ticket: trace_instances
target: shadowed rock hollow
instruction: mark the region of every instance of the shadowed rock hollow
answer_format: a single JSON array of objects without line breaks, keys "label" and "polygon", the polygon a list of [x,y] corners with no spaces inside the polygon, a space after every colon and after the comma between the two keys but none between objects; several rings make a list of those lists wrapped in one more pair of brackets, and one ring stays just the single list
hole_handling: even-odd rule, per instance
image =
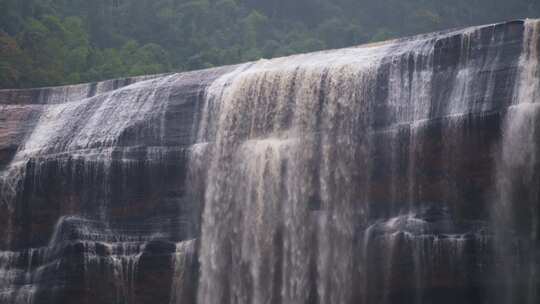
[{"label": "shadowed rock hollow", "polygon": [[540,201],[540,22],[525,20],[417,36],[379,44],[287,57],[207,70],[54,88],[0,91],[0,303],[183,303],[214,304],[499,303],[537,303],[540,299],[539,205]]}]

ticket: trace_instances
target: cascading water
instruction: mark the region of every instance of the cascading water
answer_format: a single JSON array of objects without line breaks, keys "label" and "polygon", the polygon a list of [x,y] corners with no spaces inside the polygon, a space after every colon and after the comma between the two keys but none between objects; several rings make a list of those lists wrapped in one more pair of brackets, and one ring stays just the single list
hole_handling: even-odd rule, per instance
[{"label": "cascading water", "polygon": [[[497,238],[496,248],[501,264],[500,274],[506,282],[506,303],[538,303],[539,297],[538,249],[540,202],[540,95],[539,48],[540,22],[536,20],[525,21],[523,51],[519,60],[518,75],[512,104],[508,109],[503,125],[502,143],[499,162],[497,168],[497,202],[494,206],[493,215]],[[520,246],[516,242],[527,248],[523,253],[517,250]]]},{"label": "cascading water", "polygon": [[177,244],[175,252],[173,256],[173,264],[174,268],[173,277],[171,288],[171,296],[169,302],[171,304],[180,304],[189,299],[193,299],[196,287],[196,282],[191,282],[192,276],[189,272],[193,270],[192,264],[194,259],[196,258],[195,251],[195,242],[191,240],[183,242]]},{"label": "cascading water", "polygon": [[[195,225],[191,211],[179,205],[177,198],[181,192],[180,180],[184,180],[182,160],[185,154],[191,116],[177,123],[178,115],[171,117],[170,113],[181,113],[183,108],[194,109],[197,98],[198,86],[192,86],[195,79],[186,74],[142,78],[63,88],[46,89],[35,96],[40,105],[5,105],[4,111],[13,111],[32,125],[30,129],[7,117],[8,136],[20,144],[1,168],[1,207],[6,220],[5,228],[0,232],[3,258],[0,267],[0,303],[40,303],[47,300],[56,303],[70,303],[77,300],[86,303],[134,303],[148,298],[169,299],[168,288],[157,297],[139,290],[139,286],[150,285],[138,273],[152,267],[157,273],[170,269],[172,262],[154,264],[153,256],[174,256],[174,245],[168,241],[180,242],[193,237]],[[183,87],[184,96],[175,97],[172,88]],[[153,206],[148,201],[163,205],[159,212],[152,213]],[[10,91],[6,94],[8,101],[18,92]],[[211,80],[213,72],[207,72],[202,75]],[[168,134],[175,129],[174,137]],[[145,180],[140,177],[145,175],[150,181]],[[70,294],[80,294],[73,299]],[[32,225],[24,227],[28,220]]]},{"label": "cascading water", "polygon": [[[445,77],[435,59],[435,48],[442,36],[425,36],[409,41],[260,62],[239,68],[211,87],[206,98],[220,109],[206,108],[209,113],[219,113],[213,125],[204,125],[203,131],[214,130],[208,175],[201,241],[201,274],[198,303],[358,303],[394,303],[400,295],[391,293],[402,288],[410,288],[412,294],[401,302],[421,303],[437,296],[427,287],[438,268],[444,268],[458,284],[468,279],[458,272],[466,271],[472,251],[478,255],[489,251],[488,228],[475,220],[456,222],[452,213],[459,212],[443,193],[436,203],[422,188],[431,185],[422,180],[419,157],[432,157],[424,146],[435,120],[441,120],[440,132],[447,133],[473,113],[484,116],[500,105],[493,103],[499,83],[496,74],[504,55],[498,46],[508,37],[492,28],[490,32],[471,29],[461,32],[456,70],[449,73],[453,84],[434,88],[438,77]],[[378,187],[370,170],[380,170],[374,163],[392,172],[388,183],[390,206],[384,213],[399,215],[373,225],[371,189]],[[526,67],[517,81],[528,91],[537,94],[538,89],[521,75],[536,69],[535,56],[529,45],[538,41],[538,33],[529,27],[537,22],[526,22],[522,66]],[[377,142],[382,136],[392,155],[389,163],[377,162]],[[516,139],[522,144],[537,148],[536,135],[527,125],[526,138]],[[484,54],[478,52],[478,41],[486,41]],[[450,151],[436,151],[440,156],[455,157]],[[527,172],[536,175],[537,168],[532,165]],[[436,97],[448,90],[445,101]],[[358,251],[358,243],[363,243],[364,251]],[[531,200],[538,201],[536,189]],[[524,185],[535,185],[529,178]],[[411,269],[403,269],[403,263],[410,265]],[[383,275],[370,277],[373,271]]]},{"label": "cascading water", "polygon": [[359,47],[294,56],[207,70],[58,88],[0,91],[0,303],[175,303],[223,304],[490,303],[537,303],[539,286],[540,127],[539,21],[528,20],[429,34]]}]

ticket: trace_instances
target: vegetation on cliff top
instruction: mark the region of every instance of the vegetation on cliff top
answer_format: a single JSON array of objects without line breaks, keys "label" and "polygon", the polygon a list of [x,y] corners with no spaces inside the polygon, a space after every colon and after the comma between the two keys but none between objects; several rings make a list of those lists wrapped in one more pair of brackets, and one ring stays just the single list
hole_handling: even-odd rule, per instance
[{"label": "vegetation on cliff top", "polygon": [[540,2],[535,0],[300,0],[45,0],[0,0],[0,88],[14,88],[44,86],[87,82],[119,77],[203,68],[330,48],[337,48],[411,34],[467,25],[479,24],[516,18],[540,16]]}]

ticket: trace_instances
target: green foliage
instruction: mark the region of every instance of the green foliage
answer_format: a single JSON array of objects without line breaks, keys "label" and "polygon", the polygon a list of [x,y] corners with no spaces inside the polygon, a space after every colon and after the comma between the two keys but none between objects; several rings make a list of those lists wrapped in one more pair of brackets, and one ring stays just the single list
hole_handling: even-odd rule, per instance
[{"label": "green foliage", "polygon": [[8,87],[15,87],[18,83],[22,81],[22,78],[27,71],[24,70],[25,66],[28,66],[29,60],[25,55],[18,45],[15,39],[4,32],[0,32],[0,83]]},{"label": "green foliage", "polygon": [[0,0],[0,88],[44,86],[85,82],[127,76],[197,69],[330,48],[337,48],[393,38],[400,36],[466,25],[487,23],[515,18],[540,16],[540,2],[528,0],[453,0],[250,0]]}]

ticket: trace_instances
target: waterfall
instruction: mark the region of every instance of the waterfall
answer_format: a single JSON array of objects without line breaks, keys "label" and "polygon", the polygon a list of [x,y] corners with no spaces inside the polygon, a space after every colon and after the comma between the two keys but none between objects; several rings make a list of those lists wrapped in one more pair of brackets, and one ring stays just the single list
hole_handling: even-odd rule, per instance
[{"label": "waterfall", "polygon": [[[393,281],[400,270],[393,265],[406,257],[411,259],[411,286],[416,303],[422,303],[430,269],[438,266],[430,260],[438,251],[451,252],[446,264],[465,264],[465,246],[474,246],[479,253],[487,243],[480,227],[462,233],[452,218],[451,210],[436,211],[439,207],[423,206],[425,181],[419,181],[418,168],[425,154],[423,143],[434,119],[441,119],[451,125],[472,113],[487,113],[494,108],[489,103],[496,87],[494,71],[501,58],[497,45],[506,37],[492,29],[485,54],[479,57],[475,45],[487,35],[475,28],[460,32],[459,59],[446,100],[433,100],[437,72],[435,48],[445,37],[427,35],[416,39],[256,62],[223,76],[206,90],[205,117],[214,117],[213,124],[202,123],[200,133],[211,136],[199,140],[210,144],[200,254],[201,272],[198,303],[349,303],[363,299],[367,302],[392,303],[389,292],[398,288]],[[391,163],[378,163],[391,168],[393,178],[388,186],[392,208],[386,212],[408,214],[402,226],[402,214],[389,219],[383,226],[393,229],[375,229],[381,236],[359,233],[363,229],[370,230],[372,190],[376,186],[371,170],[378,170],[372,160],[377,157],[377,141],[383,135],[393,155]],[[379,284],[365,274],[379,257],[383,257],[382,294],[378,295]],[[440,228],[431,222],[431,212],[443,212],[439,221],[448,227]],[[363,235],[364,255],[358,254],[358,241]],[[411,221],[417,221],[413,232],[408,231]],[[404,185],[396,178],[403,173]],[[366,286],[361,290],[354,286]]]},{"label": "waterfall", "polygon": [[[177,215],[179,207],[174,197],[178,191],[185,145],[181,142],[189,138],[190,130],[182,125],[189,125],[190,117],[177,122],[166,113],[193,108],[196,100],[174,95],[173,88],[186,87],[182,92],[199,91],[197,87],[191,88],[193,79],[188,75],[174,74],[56,88],[47,88],[35,94],[35,101],[29,105],[3,105],[3,110],[16,116],[1,116],[7,123],[8,137],[21,143],[7,162],[0,164],[1,218],[7,221],[0,233],[0,268],[0,303],[12,304],[71,301],[68,293],[86,293],[86,301],[98,303],[134,303],[148,296],[139,289],[148,283],[138,274],[152,265],[152,255],[168,255],[175,250],[169,241],[179,241],[193,236],[195,224],[189,210]],[[165,214],[153,214],[144,209],[152,210],[153,206],[139,203],[145,195],[154,199],[162,192],[171,192],[162,201],[173,200]],[[167,134],[174,128],[182,128],[172,137]],[[30,230],[20,226],[27,220],[31,222]],[[8,102],[18,93],[9,91],[7,95]],[[31,127],[20,128],[21,122],[29,123]],[[152,181],[143,180],[140,176],[148,176]],[[210,81],[212,73],[206,72],[206,76]],[[36,208],[28,208],[28,204],[36,204]]]},{"label": "waterfall", "polygon": [[0,304],[83,303],[315,304],[536,303],[539,299],[540,137],[540,21],[526,20],[444,31],[349,48],[258,61],[220,68],[62,87],[25,90],[0,90]]},{"label": "waterfall", "polygon": [[[203,218],[201,253],[201,275],[198,303],[258,303],[269,302],[300,303],[309,300],[311,265],[315,263],[320,268],[321,284],[332,284],[330,291],[320,290],[324,297],[340,297],[345,302],[350,296],[345,285],[351,281],[344,269],[333,269],[327,264],[338,252],[321,252],[318,258],[313,255],[313,251],[330,247],[330,242],[337,242],[336,246],[342,245],[339,253],[341,258],[352,262],[352,234],[350,205],[354,189],[337,183],[350,181],[352,177],[346,166],[346,160],[355,158],[353,145],[362,144],[352,138],[362,123],[354,114],[363,111],[362,105],[369,103],[369,92],[378,62],[389,49],[389,45],[375,47],[344,50],[337,54],[302,55],[294,58],[257,62],[232,76],[226,75],[227,81],[216,81],[220,85],[209,87],[207,99],[219,95],[219,117],[215,120],[216,126],[207,126],[216,130],[212,144]],[[343,199],[331,206],[329,199],[338,190],[345,191]],[[324,223],[337,230],[332,239],[325,235]],[[315,240],[316,222],[320,222],[321,239]],[[335,276],[334,271],[343,271],[341,278]],[[344,159],[334,159],[334,153],[339,153]],[[353,264],[343,264],[343,268],[350,268]],[[309,210],[320,210],[318,216]],[[330,132],[337,135],[330,137]]]},{"label": "waterfall", "polygon": [[192,240],[176,244],[176,249],[173,255],[173,259],[172,263],[174,268],[172,283],[171,288],[171,293],[169,303],[172,304],[179,304],[183,303],[195,292],[190,289],[196,288],[196,285],[191,282],[192,277],[189,273],[192,269],[192,264],[195,257],[195,242]]},{"label": "waterfall", "polygon": [[[538,249],[538,240],[540,229],[538,219],[539,212],[540,184],[540,138],[540,76],[538,63],[540,58],[538,52],[539,46],[540,22],[536,20],[529,20],[525,22],[523,49],[519,62],[518,73],[514,96],[503,123],[502,140],[499,163],[497,167],[497,201],[494,207],[494,224],[496,225],[497,237],[496,249],[501,260],[501,269],[500,274],[506,282],[506,303],[538,303],[539,272],[537,268],[538,258],[535,253]],[[516,242],[523,242],[528,250],[522,253],[516,251]],[[515,281],[521,282],[516,286]]]}]

